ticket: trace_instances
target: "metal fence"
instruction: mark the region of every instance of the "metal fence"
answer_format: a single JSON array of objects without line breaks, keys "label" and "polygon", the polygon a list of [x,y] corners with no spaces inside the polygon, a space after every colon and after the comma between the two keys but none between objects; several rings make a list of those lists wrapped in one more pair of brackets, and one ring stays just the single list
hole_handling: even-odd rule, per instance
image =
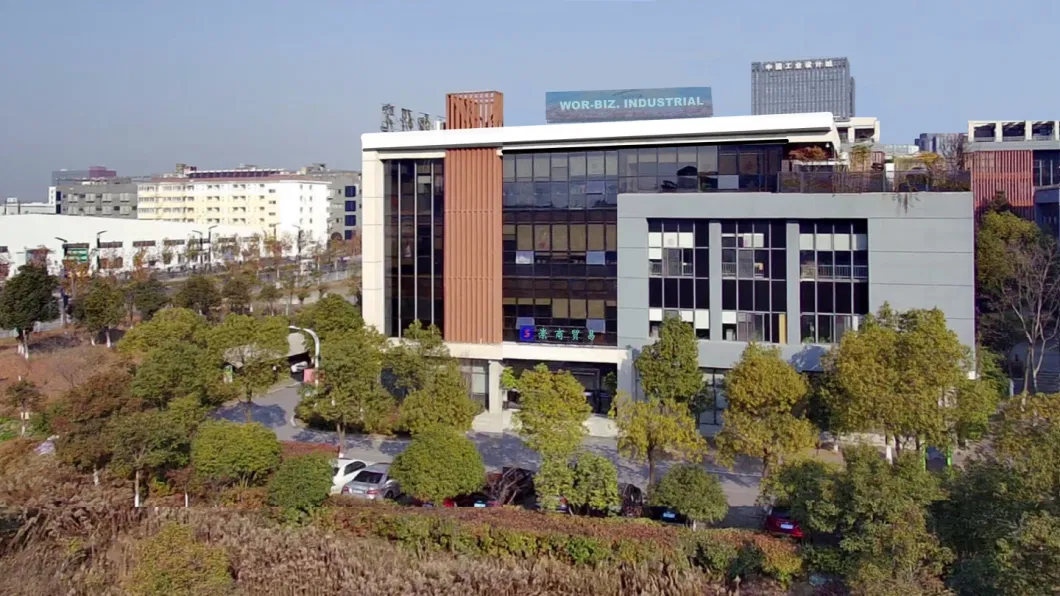
[{"label": "metal fence", "polygon": [[874,193],[901,192],[958,192],[971,190],[971,173],[966,171],[954,172],[937,172],[925,170],[879,172],[782,172],[778,174],[778,193]]}]

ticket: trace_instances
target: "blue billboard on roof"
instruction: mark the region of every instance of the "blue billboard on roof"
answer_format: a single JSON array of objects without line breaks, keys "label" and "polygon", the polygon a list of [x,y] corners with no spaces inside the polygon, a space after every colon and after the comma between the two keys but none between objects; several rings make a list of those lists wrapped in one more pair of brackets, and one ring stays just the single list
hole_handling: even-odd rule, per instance
[{"label": "blue billboard on roof", "polygon": [[711,87],[683,87],[675,88],[546,92],[546,123],[598,122],[611,121],[709,117],[713,115]]}]

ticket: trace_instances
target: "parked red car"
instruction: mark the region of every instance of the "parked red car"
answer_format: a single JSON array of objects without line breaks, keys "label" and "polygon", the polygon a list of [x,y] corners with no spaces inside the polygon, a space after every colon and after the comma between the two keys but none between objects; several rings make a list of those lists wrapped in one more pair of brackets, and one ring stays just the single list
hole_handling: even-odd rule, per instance
[{"label": "parked red car", "polygon": [[803,539],[804,534],[799,524],[791,515],[789,510],[785,507],[777,506],[772,506],[767,515],[764,526],[765,531],[778,536],[786,536],[798,540]]}]

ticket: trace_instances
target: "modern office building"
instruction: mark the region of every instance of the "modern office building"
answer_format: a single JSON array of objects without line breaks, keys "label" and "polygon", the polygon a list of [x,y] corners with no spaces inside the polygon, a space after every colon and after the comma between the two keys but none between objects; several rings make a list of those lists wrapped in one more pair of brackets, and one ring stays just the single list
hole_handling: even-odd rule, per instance
[{"label": "modern office building", "polygon": [[487,386],[477,427],[496,430],[507,427],[517,396],[500,392],[499,378],[504,365],[519,369],[542,363],[571,371],[593,396],[593,433],[614,432],[606,420],[607,398],[599,392],[608,373],[615,373],[619,389],[639,394],[632,362],[639,350],[652,341],[665,316],[681,317],[699,336],[699,359],[715,408],[700,417],[704,427],[718,423],[725,403],[722,380],[750,341],[774,344],[801,370],[818,370],[822,353],[885,301],[899,309],[940,307],[963,343],[974,345],[973,214],[970,192],[919,193],[890,186],[883,172],[857,172],[874,192],[852,192],[835,182],[851,175],[822,170],[803,172],[788,156],[799,147],[820,146],[836,163],[841,141],[830,113],[503,127],[503,115],[489,114],[490,106],[459,94],[448,99],[471,118],[449,117],[450,130],[362,135],[364,318],[392,338],[415,320],[440,327],[449,347]]},{"label": "modern office building", "polygon": [[269,169],[250,166],[221,170],[202,170],[179,163],[175,172],[138,185],[138,217],[142,219],[204,224],[245,226],[257,229],[268,235],[277,233],[301,239],[305,242],[325,242],[329,236],[329,183],[312,177],[291,173],[281,169]]},{"label": "modern office building", "polygon": [[100,217],[137,218],[137,183],[128,178],[115,178],[94,179],[80,182],[63,184],[49,188],[49,201],[59,206],[58,212],[62,214]]},{"label": "modern office building", "polygon": [[997,196],[1003,196],[1016,212],[1029,219],[1035,219],[1036,205],[1052,205],[1048,198],[1054,195],[1048,193],[1038,200],[1037,193],[1060,185],[1060,120],[1000,120],[996,121],[969,121],[968,126],[967,160],[971,171],[977,209],[980,209]]},{"label": "modern office building", "polygon": [[855,83],[850,71],[850,64],[847,58],[818,59],[754,62],[751,67],[752,89],[752,115],[760,115],[823,112],[830,112],[838,119],[849,119],[855,115]]}]

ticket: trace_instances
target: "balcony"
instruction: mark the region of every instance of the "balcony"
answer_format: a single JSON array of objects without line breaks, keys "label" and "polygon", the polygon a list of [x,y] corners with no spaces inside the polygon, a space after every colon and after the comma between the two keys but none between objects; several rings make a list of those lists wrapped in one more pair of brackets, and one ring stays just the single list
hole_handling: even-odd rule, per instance
[{"label": "balcony", "polygon": [[877,193],[900,192],[952,192],[969,191],[971,187],[971,172],[938,172],[927,170],[915,170],[913,171],[898,171],[889,176],[886,172],[782,172],[778,174],[778,193]]},{"label": "balcony", "polygon": [[837,279],[842,280],[847,280],[851,279],[863,281],[867,280],[868,276],[868,265],[831,265],[807,263],[800,266],[800,279],[807,280],[833,280]]}]

